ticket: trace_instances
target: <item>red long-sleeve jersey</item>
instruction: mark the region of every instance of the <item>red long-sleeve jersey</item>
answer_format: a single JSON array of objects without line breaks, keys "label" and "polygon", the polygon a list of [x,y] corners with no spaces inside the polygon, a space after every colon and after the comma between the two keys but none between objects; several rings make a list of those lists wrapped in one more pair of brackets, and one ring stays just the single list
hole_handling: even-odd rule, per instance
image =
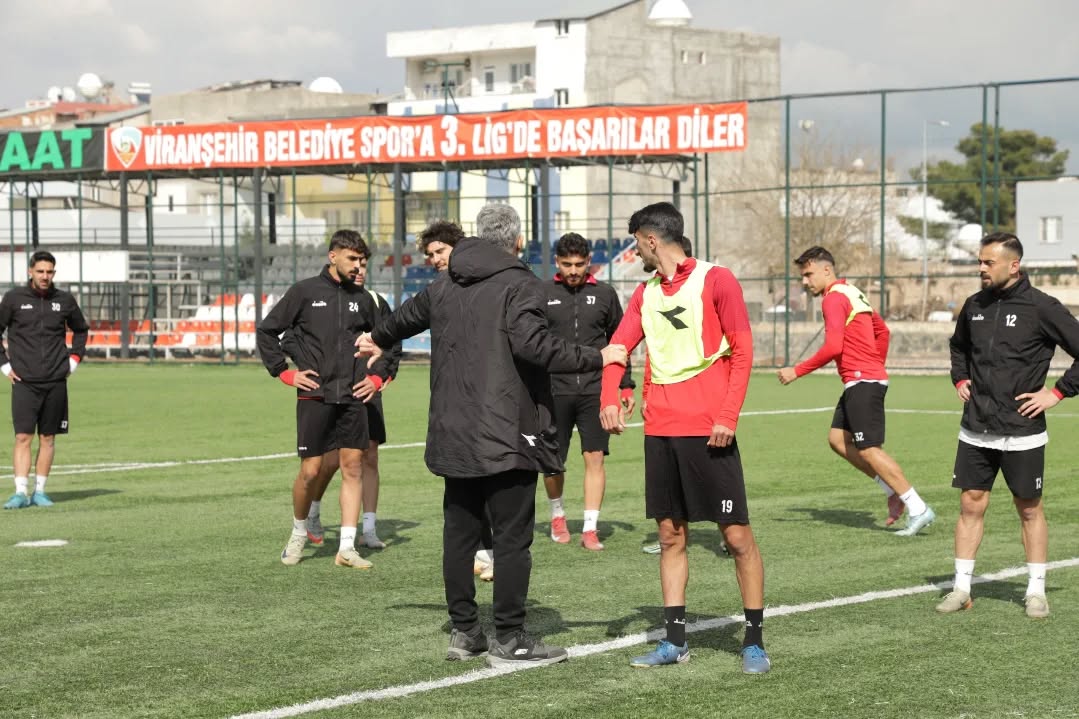
[{"label": "red long-sleeve jersey", "polygon": [[[889,377],[884,366],[889,344],[890,333],[884,321],[876,311],[858,313],[847,323],[853,307],[849,298],[840,292],[830,292],[826,290],[823,296],[822,304],[825,326],[825,340],[823,346],[811,357],[794,367],[797,377],[805,376],[835,359],[839,374],[844,384],[866,380],[883,381]],[[836,284],[846,284],[845,280],[837,280],[829,289]]]},{"label": "red long-sleeve jersey", "polygon": [[[701,373],[685,381],[668,384],[647,383],[647,395],[644,413],[645,434],[653,436],[710,436],[714,425],[719,424],[735,430],[747,390],[752,363],[752,333],[741,287],[729,269],[716,266],[707,272],[702,293],[703,307],[714,309],[714,314],[706,312],[702,335],[705,356],[716,353],[724,336],[730,347],[730,354],[721,357]],[[644,288],[641,284],[630,299],[623,319],[611,339],[611,344],[624,344],[630,352],[645,338],[641,317]],[[618,406],[618,384],[622,374],[622,366],[610,364],[603,372],[601,406]],[[676,293],[696,266],[696,260],[690,258],[677,267],[673,280],[663,279],[661,289],[666,297]]]}]

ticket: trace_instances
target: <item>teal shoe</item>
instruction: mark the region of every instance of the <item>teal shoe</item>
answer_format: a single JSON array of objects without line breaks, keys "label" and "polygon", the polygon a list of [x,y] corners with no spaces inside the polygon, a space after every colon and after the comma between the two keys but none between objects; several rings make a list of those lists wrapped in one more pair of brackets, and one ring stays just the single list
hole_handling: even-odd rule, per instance
[{"label": "teal shoe", "polygon": [[4,509],[16,509],[29,507],[31,503],[30,499],[25,493],[17,492],[7,500],[3,506]]},{"label": "teal shoe", "polygon": [[679,647],[666,640],[662,640],[654,650],[643,656],[635,657],[631,662],[631,667],[644,668],[649,668],[664,665],[688,662],[690,655],[687,643]]},{"label": "teal shoe", "polygon": [[30,504],[41,507],[46,507],[53,506],[54,503],[44,491],[38,490],[40,491],[35,491],[30,500]]},{"label": "teal shoe", "polygon": [[760,674],[767,673],[771,667],[770,659],[764,649],[757,645],[751,645],[743,648],[741,652],[742,662],[742,672],[748,674]]},{"label": "teal shoe", "polygon": [[915,516],[908,516],[907,526],[902,530],[895,532],[896,536],[913,536],[923,529],[931,524],[937,518],[932,508],[927,506],[924,512]]}]

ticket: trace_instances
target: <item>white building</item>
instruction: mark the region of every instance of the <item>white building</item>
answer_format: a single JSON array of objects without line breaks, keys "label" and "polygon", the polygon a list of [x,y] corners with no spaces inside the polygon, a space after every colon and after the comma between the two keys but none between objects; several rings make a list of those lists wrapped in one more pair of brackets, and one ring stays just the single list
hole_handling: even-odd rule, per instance
[{"label": "white building", "polygon": [[[486,112],[514,109],[615,104],[668,104],[730,101],[779,95],[779,40],[738,32],[690,27],[692,16],[683,0],[631,0],[591,15],[503,24],[388,33],[387,55],[405,60],[405,85],[399,98],[387,103],[389,115]],[[550,173],[550,240],[572,230],[590,239],[625,238],[628,215],[646,203],[672,199],[674,177],[645,172],[642,167],[613,170],[613,213],[608,208],[608,167],[604,165],[561,169]],[[413,174],[410,189],[427,210],[425,220],[458,214],[467,232],[478,210],[488,201],[505,201],[515,206],[526,222],[526,233],[537,240],[534,219],[542,206],[536,196],[536,177],[522,169]],[[745,153],[725,153],[722,161],[728,170],[764,157],[773,158],[779,149],[778,107],[750,106],[751,142]],[[712,217],[725,210],[723,241],[749,240],[748,219],[739,223],[738,210],[712,199]],[[723,189],[723,178],[739,172],[721,172],[715,161],[709,189]],[[682,193],[692,191],[691,183],[683,183]]]},{"label": "white building", "polygon": [[1032,266],[1075,266],[1079,256],[1079,181],[1075,178],[1062,178],[1057,180],[1041,181],[1021,181],[1016,183],[1016,232],[1024,247],[1024,264]]}]

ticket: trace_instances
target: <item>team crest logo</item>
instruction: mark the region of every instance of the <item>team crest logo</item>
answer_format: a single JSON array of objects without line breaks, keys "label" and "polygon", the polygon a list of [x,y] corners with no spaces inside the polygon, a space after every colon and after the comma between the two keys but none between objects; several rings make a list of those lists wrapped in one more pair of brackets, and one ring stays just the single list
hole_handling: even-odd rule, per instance
[{"label": "team crest logo", "polygon": [[110,144],[115,155],[125,168],[129,168],[134,161],[141,147],[142,141],[142,134],[136,127],[123,127],[113,130],[110,134]]}]

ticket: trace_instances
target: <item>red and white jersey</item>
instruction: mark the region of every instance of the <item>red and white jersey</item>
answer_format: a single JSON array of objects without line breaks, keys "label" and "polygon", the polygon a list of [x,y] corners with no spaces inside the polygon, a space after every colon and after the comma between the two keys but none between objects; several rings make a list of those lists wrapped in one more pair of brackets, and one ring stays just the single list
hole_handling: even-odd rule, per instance
[{"label": "red and white jersey", "polygon": [[796,375],[800,377],[810,373],[834,360],[843,383],[847,385],[861,381],[885,382],[888,378],[885,366],[890,334],[886,324],[877,312],[873,310],[861,292],[843,280],[838,280],[825,290],[822,303],[825,326],[825,340],[823,346],[810,358],[794,367]]}]

